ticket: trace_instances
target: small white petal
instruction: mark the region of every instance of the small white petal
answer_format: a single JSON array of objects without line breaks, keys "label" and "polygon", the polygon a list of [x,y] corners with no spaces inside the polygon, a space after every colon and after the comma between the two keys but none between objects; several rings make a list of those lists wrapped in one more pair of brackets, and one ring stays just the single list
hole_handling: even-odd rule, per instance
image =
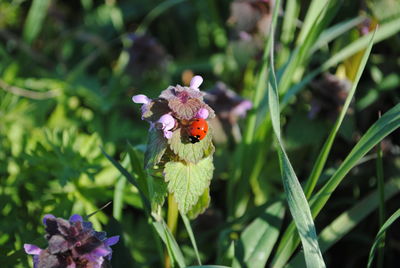
[{"label": "small white petal", "polygon": [[190,87],[194,89],[198,89],[203,82],[203,78],[202,77],[197,75],[198,76],[194,76],[192,79],[190,83]]},{"label": "small white petal", "polygon": [[132,97],[132,101],[136,103],[147,104],[151,102],[151,99],[146,96],[142,94],[138,94],[140,95],[135,95]]}]

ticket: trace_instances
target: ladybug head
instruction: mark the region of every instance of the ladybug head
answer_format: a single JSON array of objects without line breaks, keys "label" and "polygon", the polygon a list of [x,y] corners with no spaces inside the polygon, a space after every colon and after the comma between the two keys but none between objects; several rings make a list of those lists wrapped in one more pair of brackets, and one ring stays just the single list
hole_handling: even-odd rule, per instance
[{"label": "ladybug head", "polygon": [[200,136],[198,135],[196,136],[189,136],[189,140],[192,144],[196,143],[200,141],[199,137],[200,139]]}]

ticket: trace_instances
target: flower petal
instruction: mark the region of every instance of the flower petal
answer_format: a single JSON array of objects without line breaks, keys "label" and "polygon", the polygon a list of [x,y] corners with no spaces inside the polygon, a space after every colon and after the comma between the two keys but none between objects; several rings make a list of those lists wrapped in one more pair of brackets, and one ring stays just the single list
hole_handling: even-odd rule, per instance
[{"label": "flower petal", "polygon": [[53,215],[51,214],[46,214],[43,218],[43,223],[46,227],[46,223],[47,219],[54,219],[57,218]]},{"label": "flower petal", "polygon": [[194,76],[192,79],[190,83],[190,87],[194,89],[198,89],[203,82],[203,78],[202,77],[197,75],[198,76]]},{"label": "flower petal", "polygon": [[138,94],[140,95],[135,95],[132,97],[132,101],[136,103],[147,104],[149,104],[151,101],[151,99],[146,96],[142,94]]},{"label": "flower petal", "polygon": [[246,115],[247,110],[251,109],[252,107],[252,102],[248,100],[245,100],[243,101],[233,109],[233,113],[238,116],[241,117],[245,117]]},{"label": "flower petal", "polygon": [[205,108],[200,108],[198,112],[197,113],[196,117],[198,118],[207,119],[209,115],[209,111]]},{"label": "flower petal", "polygon": [[173,132],[168,130],[165,130],[164,133],[164,137],[168,139],[171,139],[173,134]]},{"label": "flower petal", "polygon": [[24,249],[27,254],[34,255],[39,255],[42,250],[42,249],[35,245],[31,244],[24,244]]},{"label": "flower petal", "polygon": [[78,221],[82,222],[83,220],[83,219],[80,215],[76,214],[75,214],[73,215],[69,218],[70,223],[71,222],[80,222]]},{"label": "flower petal", "polygon": [[119,242],[120,237],[118,234],[117,236],[113,236],[105,240],[104,243],[106,246],[110,246],[114,245]]},{"label": "flower petal", "polygon": [[175,125],[175,119],[169,114],[164,114],[163,117],[162,115],[158,121],[158,123],[161,123],[163,127],[161,128],[164,130],[168,130],[172,129]]}]

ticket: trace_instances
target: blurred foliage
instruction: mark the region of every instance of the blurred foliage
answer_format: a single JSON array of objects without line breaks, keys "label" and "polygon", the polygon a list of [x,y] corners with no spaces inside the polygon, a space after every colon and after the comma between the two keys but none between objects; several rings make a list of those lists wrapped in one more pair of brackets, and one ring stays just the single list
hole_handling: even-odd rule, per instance
[{"label": "blurred foliage", "polygon": [[[122,214],[113,214],[113,206],[108,206],[90,218],[95,228],[108,230],[109,236],[120,234],[123,240],[113,248],[113,267],[161,267],[163,259],[155,245],[157,240],[141,210],[143,206],[136,188],[127,184],[122,176],[101,152],[101,147],[109,154],[122,162],[125,168],[136,176],[133,166],[126,155],[132,143],[142,160],[148,125],[140,119],[140,110],[130,102],[132,95],[141,93],[153,97],[169,85],[190,81],[184,75],[201,74],[205,79],[204,86],[211,89],[218,80],[245,98],[251,99],[255,90],[255,72],[261,67],[262,41],[269,37],[253,31],[247,35],[240,35],[230,19],[230,1],[178,1],[114,0],[100,1],[0,0],[0,253],[0,267],[28,267],[32,261],[22,251],[23,243],[34,243],[44,233],[40,218],[47,212],[66,219],[74,213],[88,215],[112,200],[122,199]],[[236,161],[243,144],[241,133],[246,122],[242,119],[235,123],[235,133],[225,133],[228,139],[217,145],[214,160],[215,174],[211,184],[211,207],[192,223],[203,262],[231,265],[233,257],[233,249],[241,231],[282,193],[279,166],[271,136],[266,135],[261,144],[254,143],[260,153],[244,159],[243,172],[248,181],[235,180]],[[348,114],[339,133],[320,183],[334,171],[360,137],[378,117],[378,111],[384,113],[400,101],[400,63],[399,59],[400,35],[395,33],[375,46]],[[342,104],[336,84],[321,88],[315,85],[325,78],[322,74],[291,100],[282,113],[283,136],[289,156],[299,178],[306,178]],[[372,214],[325,254],[329,267],[355,267],[366,264],[369,248],[379,227],[376,213]],[[376,187],[375,166],[369,164],[367,155],[365,162],[354,168],[316,222],[317,228],[328,225],[333,219]],[[339,11],[323,29],[358,16],[361,12],[379,23],[390,23],[400,17],[399,1],[372,1],[343,1]],[[332,55],[361,36],[359,28],[354,27],[313,53],[303,74],[321,65]],[[295,46],[295,37],[302,25],[309,1],[297,1],[299,18],[293,22],[293,37],[276,41],[278,77],[289,59],[289,53]],[[398,177],[400,165],[400,136],[398,131],[383,141],[385,178]],[[195,263],[195,254],[186,231],[179,227],[177,237],[188,263]],[[392,235],[386,247],[388,268],[395,264],[398,253],[399,233]],[[340,79],[349,79],[349,61],[328,71]],[[230,182],[243,191],[243,201],[237,207],[230,187]],[[328,100],[329,111],[320,110],[311,116],[315,103],[324,107]],[[398,194],[387,206],[387,211],[394,211],[399,200]],[[261,17],[271,15],[262,6]],[[253,114],[267,108],[261,105]],[[257,119],[257,126],[262,124],[263,117]],[[278,22],[283,22],[285,8]],[[291,1],[283,1],[284,8]],[[285,29],[278,27],[279,34]],[[326,88],[333,90],[321,93]]]}]

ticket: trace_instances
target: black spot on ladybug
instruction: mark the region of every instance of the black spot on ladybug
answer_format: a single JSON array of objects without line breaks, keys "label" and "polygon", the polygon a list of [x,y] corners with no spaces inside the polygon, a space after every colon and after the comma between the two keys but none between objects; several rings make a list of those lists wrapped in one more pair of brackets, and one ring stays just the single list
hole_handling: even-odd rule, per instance
[{"label": "black spot on ladybug", "polygon": [[208,132],[204,131],[202,131],[206,134]]},{"label": "black spot on ladybug", "polygon": [[197,127],[198,130],[200,130],[200,127]]}]

